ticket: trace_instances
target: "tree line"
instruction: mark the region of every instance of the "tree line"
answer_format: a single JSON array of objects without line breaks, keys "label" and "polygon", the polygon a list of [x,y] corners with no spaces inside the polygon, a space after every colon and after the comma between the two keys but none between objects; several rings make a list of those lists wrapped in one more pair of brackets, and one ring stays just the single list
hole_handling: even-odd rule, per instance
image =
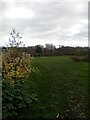
[{"label": "tree line", "polygon": [[[24,47],[17,47],[18,51],[21,52],[19,51],[24,52],[28,54],[29,54],[34,57],[41,56],[62,56],[66,55],[73,56],[73,55],[76,56],[83,56],[88,55],[89,51],[89,47],[77,47],[63,46],[59,46],[59,48],[57,48],[52,44],[46,44],[46,46],[45,47],[41,45],[32,46]],[[4,52],[8,49],[6,47],[2,47],[2,52]],[[9,50],[9,47],[8,48]]]}]

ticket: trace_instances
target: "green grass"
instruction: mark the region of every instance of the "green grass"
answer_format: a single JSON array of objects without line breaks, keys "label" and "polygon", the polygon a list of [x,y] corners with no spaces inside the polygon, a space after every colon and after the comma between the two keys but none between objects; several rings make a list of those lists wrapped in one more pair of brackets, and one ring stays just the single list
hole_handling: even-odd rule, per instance
[{"label": "green grass", "polygon": [[0,69],[2,66],[2,56],[0,54]]},{"label": "green grass", "polygon": [[32,73],[28,82],[28,83],[32,88],[37,95],[38,101],[38,102],[33,104],[31,108],[31,111],[28,111],[24,117],[28,119],[33,118],[56,118],[57,114],[60,118],[66,117],[71,118],[83,118],[87,116],[87,101],[88,93],[87,95],[88,87],[88,63],[82,62],[75,62],[70,59],[70,57],[66,56],[60,56],[56,57],[48,57],[36,58],[32,60],[32,62],[33,66],[38,68],[39,69],[39,73]]},{"label": "green grass", "polygon": [[2,68],[2,56],[0,54],[0,76],[2,76],[1,70]]}]

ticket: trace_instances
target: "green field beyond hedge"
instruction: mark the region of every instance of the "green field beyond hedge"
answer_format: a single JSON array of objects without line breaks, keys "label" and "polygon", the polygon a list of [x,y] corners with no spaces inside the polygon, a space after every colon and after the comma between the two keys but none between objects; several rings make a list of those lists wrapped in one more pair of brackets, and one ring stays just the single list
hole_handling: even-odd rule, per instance
[{"label": "green field beyond hedge", "polygon": [[82,118],[87,117],[87,102],[88,92],[87,94],[88,88],[88,63],[84,62],[75,62],[70,59],[70,57],[66,56],[60,56],[56,57],[39,57],[32,59],[32,62],[33,66],[38,68],[39,69],[39,73],[35,73],[31,74],[30,78],[28,81],[28,86],[29,84],[37,95],[38,101],[37,103],[33,103],[32,108],[31,106],[31,111],[26,112],[24,116],[21,116],[26,118],[24,119],[35,118],[57,118],[55,117],[61,118],[65,117],[72,118]]}]

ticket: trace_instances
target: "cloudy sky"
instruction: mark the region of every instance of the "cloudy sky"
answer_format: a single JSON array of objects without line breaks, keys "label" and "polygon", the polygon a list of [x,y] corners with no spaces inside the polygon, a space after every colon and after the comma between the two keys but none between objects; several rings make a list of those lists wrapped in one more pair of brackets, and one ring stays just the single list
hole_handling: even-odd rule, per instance
[{"label": "cloudy sky", "polygon": [[8,44],[8,42],[10,35],[9,35],[12,30],[12,28],[15,28],[17,32],[19,32],[22,37],[22,40],[25,44],[25,46],[29,46],[38,45],[36,44],[44,45],[47,43],[53,44],[57,46],[58,47],[59,45],[72,46],[88,46],[88,0],[63,0],[63,3],[62,0],[37,0],[22,0],[24,1],[18,0],[2,0],[4,1],[0,2],[0,46],[4,46],[4,45]]}]

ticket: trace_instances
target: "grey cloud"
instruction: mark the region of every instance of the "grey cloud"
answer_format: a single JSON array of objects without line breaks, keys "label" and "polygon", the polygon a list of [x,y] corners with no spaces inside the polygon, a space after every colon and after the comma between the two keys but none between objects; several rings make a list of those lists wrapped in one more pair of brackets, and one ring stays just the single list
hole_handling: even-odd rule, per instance
[{"label": "grey cloud", "polygon": [[[30,3],[24,2],[26,3],[21,2],[23,3],[16,3],[16,6],[19,7],[21,7],[20,6],[33,11],[35,15],[33,18],[27,19],[15,19],[3,18],[3,30],[4,34],[8,34],[13,26],[16,30],[20,32],[26,38],[28,37],[26,36],[31,36],[31,37],[33,40],[37,38],[37,39],[44,40],[45,42],[49,40],[49,41],[53,43],[53,40],[57,40],[58,42],[62,41],[60,40],[67,41],[69,38],[73,40],[75,39],[76,40],[77,38],[81,40],[81,43],[83,38],[87,37],[87,27],[85,26],[87,23],[81,29],[79,33],[72,35],[74,36],[69,36],[69,29],[75,25],[80,24],[85,18],[86,20],[88,15],[87,8],[87,4],[83,3],[79,3],[79,4],[71,2],[72,3],[68,3],[62,2],[64,3],[56,2],[52,2],[54,3],[49,2],[43,3],[39,2],[35,3],[34,2]],[[5,13],[9,8],[10,10],[10,5],[7,3],[6,4],[5,2],[3,11],[4,15]],[[80,6],[81,8],[78,7]],[[77,41],[78,43],[78,40]]]}]

